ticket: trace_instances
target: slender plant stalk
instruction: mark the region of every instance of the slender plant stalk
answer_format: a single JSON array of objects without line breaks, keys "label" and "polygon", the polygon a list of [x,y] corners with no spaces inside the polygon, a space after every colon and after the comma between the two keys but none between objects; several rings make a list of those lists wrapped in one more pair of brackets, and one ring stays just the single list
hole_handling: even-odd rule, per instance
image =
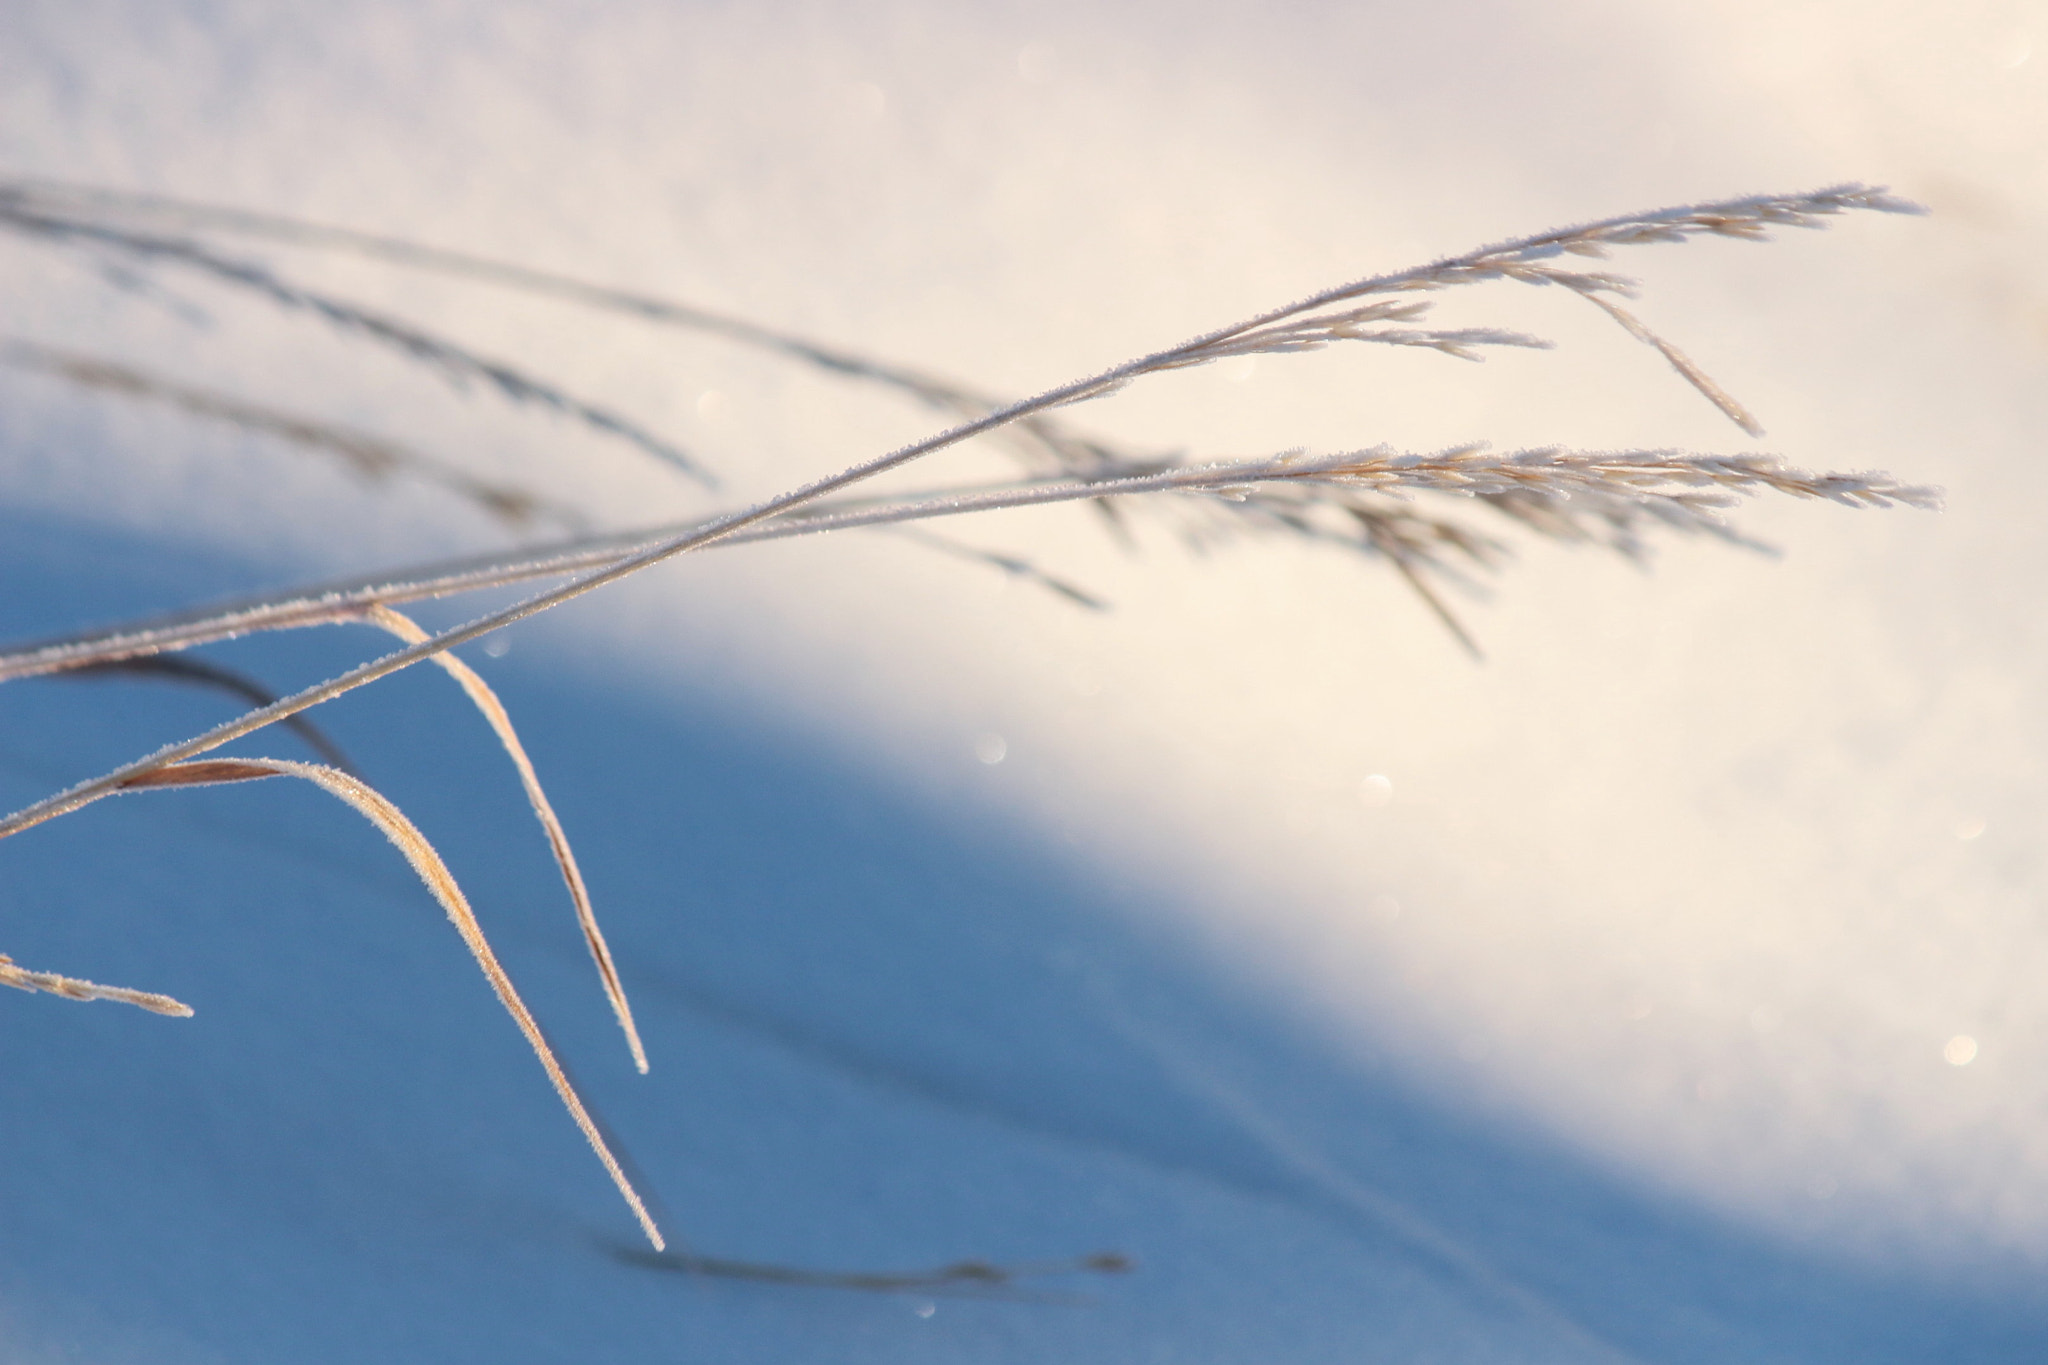
[{"label": "slender plant stalk", "polygon": [[[1546,448],[1493,455],[1475,446],[1428,456],[1374,450],[1319,457],[1292,454],[1256,460],[1193,465],[1115,479],[1034,483],[918,495],[840,511],[774,520],[734,532],[715,543],[740,544],[1056,503],[1174,492],[1244,496],[1275,489],[1343,489],[1377,493],[1432,492],[1493,499],[1532,495],[1561,502],[1567,495],[1659,510],[1675,528],[1719,533],[1723,528],[1714,514],[1735,493],[1763,489],[1863,506],[1936,506],[1939,490],[1897,483],[1882,475],[1806,474],[1766,456],[1720,456],[1661,451],[1582,453]],[[593,537],[501,556],[409,569],[252,599],[0,652],[0,681],[247,634],[352,619],[367,605],[405,603],[618,564],[716,524],[715,520]],[[1369,533],[1390,538],[1395,531],[1375,525]],[[1402,564],[1412,550],[1393,555]]]}]

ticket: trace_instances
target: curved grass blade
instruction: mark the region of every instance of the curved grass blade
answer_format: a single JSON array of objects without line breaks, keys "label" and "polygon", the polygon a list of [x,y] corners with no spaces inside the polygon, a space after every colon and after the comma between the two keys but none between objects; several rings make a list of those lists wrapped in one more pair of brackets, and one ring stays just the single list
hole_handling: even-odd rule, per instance
[{"label": "curved grass blade", "polygon": [[[507,711],[493,690],[469,665],[450,652],[435,655],[433,661],[452,676],[492,728],[516,768],[533,811],[542,826],[573,903],[579,926],[639,1072],[646,1075],[650,1068],[620,977],[595,915],[585,883],[567,837],[549,801]],[[380,604],[362,611],[360,618],[409,643],[419,643],[431,637],[407,616]]]},{"label": "curved grass blade", "polygon": [[664,1240],[649,1211],[622,1168],[490,946],[475,915],[455,879],[429,841],[393,803],[361,780],[329,767],[275,759],[238,757],[168,765],[130,776],[99,796],[156,788],[212,785],[287,776],[308,780],[351,806],[380,830],[395,845],[446,912],[498,998],[525,1037],[560,1098],[634,1214],[655,1250],[665,1250]]}]

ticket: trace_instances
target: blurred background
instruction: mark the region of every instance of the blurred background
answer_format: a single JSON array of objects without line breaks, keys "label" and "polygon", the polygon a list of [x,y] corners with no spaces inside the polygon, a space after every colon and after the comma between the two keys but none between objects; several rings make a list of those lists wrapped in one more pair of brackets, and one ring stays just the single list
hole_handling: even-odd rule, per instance
[{"label": "blurred background", "polygon": [[[1757,414],[1769,434],[1745,437],[1642,346],[1562,292],[1494,285],[1443,298],[1445,323],[1523,328],[1559,344],[1486,361],[1360,347],[1181,371],[1070,411],[1070,424],[1138,451],[1198,458],[1469,442],[1750,451],[1945,486],[1943,515],[1764,501],[1737,518],[1783,555],[1666,539],[1648,566],[1526,538],[1481,599],[1451,598],[1486,657],[1475,662],[1384,562],[1278,538],[1189,550],[1169,517],[1134,508],[1122,536],[1084,507],[995,514],[935,529],[1058,576],[1108,604],[1092,612],[1022,576],[882,533],[718,550],[664,566],[468,652],[511,704],[579,850],[647,1031],[654,1073],[631,1076],[509,769],[441,677],[404,675],[324,709],[333,737],[442,847],[547,1026],[683,1239],[704,1253],[853,1271],[1125,1252],[1136,1275],[1047,1281],[1021,1302],[778,1287],[690,1276],[634,1253],[634,1230],[436,911],[381,840],[319,794],[253,787],[115,801],[7,842],[0,947],[24,965],[171,993],[199,1011],[188,1023],[27,995],[0,1000],[0,1356],[9,1361],[634,1358],[662,1350],[730,1360],[2032,1360],[2048,1348],[2048,1010],[2047,829],[2042,424],[2048,413],[2048,13],[2035,3],[1007,5],[365,3],[346,6],[16,0],[0,18],[0,173],[151,192],[355,227],[657,294],[1014,395],[1031,393],[1336,283],[1562,224],[1671,204],[1864,180],[1928,205],[1931,217],[1844,216],[1826,231],[1629,249],[1612,266],[1645,282],[1640,312]],[[903,397],[749,348],[377,261],[245,240],[231,254],[524,367],[662,434],[717,471],[714,494],[636,449],[170,263],[9,232],[1,242],[0,486],[5,634],[27,639],[224,595],[700,513],[782,490],[946,425]],[[206,692],[101,678],[0,689],[0,781],[11,809],[230,714]],[[367,433],[420,456],[388,476],[25,360],[60,350]],[[282,692],[381,648],[332,629],[209,650]],[[902,489],[1003,476],[1002,454],[965,446],[896,477]],[[525,489],[545,510],[511,526],[462,481]]]}]

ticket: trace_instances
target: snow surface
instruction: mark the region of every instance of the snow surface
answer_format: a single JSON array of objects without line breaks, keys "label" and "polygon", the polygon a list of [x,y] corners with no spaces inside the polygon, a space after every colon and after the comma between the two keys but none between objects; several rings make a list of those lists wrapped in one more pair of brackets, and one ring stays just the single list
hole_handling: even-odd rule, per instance
[{"label": "snow surface", "polygon": [[[1692,244],[1617,259],[1649,283],[1643,311],[1765,419],[1771,448],[1810,468],[1880,468],[1949,487],[1943,516],[1760,504],[1742,518],[1786,557],[1673,544],[1646,575],[1590,554],[1529,547],[1470,620],[1490,658],[1471,665],[1391,576],[1323,550],[1248,544],[1195,559],[1142,523],[1133,555],[1078,510],[994,519],[953,533],[1051,567],[1115,602],[1103,615],[882,536],[715,552],[513,631],[504,657],[470,656],[505,693],[578,848],[646,1031],[654,1073],[633,1075],[503,758],[442,677],[405,675],[325,709],[334,736],[444,849],[524,990],[681,1242],[703,1254],[855,1271],[1127,1253],[1134,1274],[1034,1281],[1017,1301],[795,1288],[694,1276],[651,1256],[444,921],[380,837],[321,795],[275,784],[114,800],[6,843],[0,948],[25,965],[176,994],[193,1020],[11,994],[0,1002],[0,1360],[540,1360],[2035,1360],[2048,1353],[2048,1046],[2041,507],[2048,189],[2040,7],[1847,4],[1047,7],[365,4],[341,11],[190,1],[10,5],[0,19],[0,169],[176,193],[388,231],[674,294],[1021,394],[1339,280],[1561,222],[1679,201],[1864,178],[1931,203],[1930,220],[1860,219],[1770,245]],[[12,369],[0,373],[0,634],[22,639],[275,584],[503,545],[503,528],[417,480],[365,484],[303,452]],[[1209,455],[1465,441],[1752,448],[1645,350],[1565,301],[1500,290],[1445,304],[1447,319],[1540,331],[1561,350],[1488,362],[1341,352],[1170,377],[1073,414],[1140,446]],[[626,523],[712,505],[633,453],[168,269],[140,281],[90,253],[0,243],[7,334],[94,352],[377,431]],[[923,434],[929,413],[762,357],[389,268],[264,250],[302,277],[560,376],[706,453],[739,500]],[[229,704],[205,692],[104,680],[29,680],[0,689],[0,781],[9,809],[214,721]],[[377,646],[336,629],[209,650],[281,687],[333,671]],[[904,485],[1000,469],[964,451]]]}]

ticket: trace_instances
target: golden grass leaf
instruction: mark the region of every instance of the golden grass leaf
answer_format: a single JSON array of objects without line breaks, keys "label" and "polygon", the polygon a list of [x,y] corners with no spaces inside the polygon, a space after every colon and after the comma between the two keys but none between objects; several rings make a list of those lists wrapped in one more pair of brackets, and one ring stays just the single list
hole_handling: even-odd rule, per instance
[{"label": "golden grass leaf", "polygon": [[[504,705],[480,675],[450,651],[435,655],[432,660],[456,680],[493,729],[518,772],[529,802],[544,830],[575,909],[578,922],[616,1018],[625,1035],[637,1069],[646,1075],[649,1064],[610,950],[598,924],[588,891],[568,840]],[[412,645],[431,638],[417,623],[403,614],[380,604],[365,609],[361,618]]]},{"label": "golden grass leaf", "polygon": [[[251,780],[272,776],[291,776],[310,781],[350,805],[378,828],[396,846],[443,907],[502,1004],[529,1043],[560,1098],[657,1250],[665,1250],[665,1242],[647,1207],[630,1182],[488,942],[458,883],[430,842],[390,800],[351,774],[320,765],[265,758],[236,758],[166,765],[131,778],[115,791]],[[152,1009],[136,991],[113,995],[110,988],[93,988],[105,993],[94,998],[126,999]],[[147,997],[173,1006],[164,1013],[191,1012],[167,997]],[[39,983],[27,988],[54,989]]]},{"label": "golden grass leaf", "polygon": [[195,1013],[190,1007],[167,995],[99,984],[54,973],[30,970],[17,966],[9,956],[0,953],[0,985],[31,992],[44,992],[75,1001],[106,1000],[133,1005],[159,1014],[175,1017],[190,1017]]}]

